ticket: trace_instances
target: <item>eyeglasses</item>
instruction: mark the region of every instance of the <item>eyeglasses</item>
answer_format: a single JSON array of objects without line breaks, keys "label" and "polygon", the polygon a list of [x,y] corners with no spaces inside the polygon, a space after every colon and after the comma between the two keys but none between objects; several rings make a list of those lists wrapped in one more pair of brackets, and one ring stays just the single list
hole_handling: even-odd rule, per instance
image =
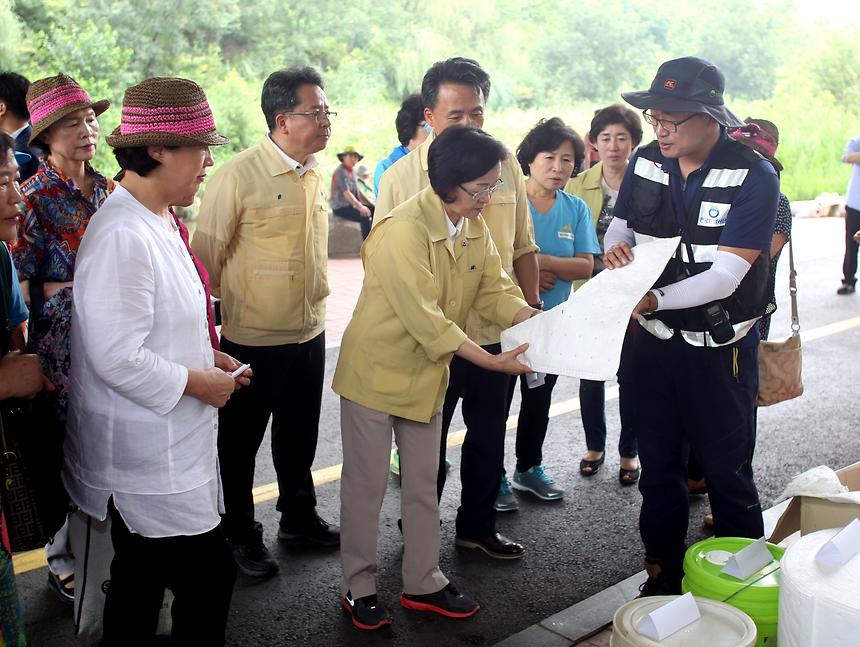
[{"label": "eyeglasses", "polygon": [[307,111],[294,111],[281,113],[287,116],[312,116],[316,122],[320,123],[323,115],[327,121],[331,122],[338,113],[334,111],[318,109]]},{"label": "eyeglasses", "polygon": [[504,182],[500,177],[495,184],[489,187],[476,192],[473,192],[466,188],[462,184],[458,184],[459,189],[460,188],[474,200],[478,200],[484,198],[490,198],[492,195]]},{"label": "eyeglasses", "polygon": [[696,117],[700,113],[695,113],[679,121],[674,121],[663,119],[658,119],[646,110],[643,113],[643,117],[648,124],[655,127],[660,127],[666,130],[670,133],[676,133],[679,126]]}]

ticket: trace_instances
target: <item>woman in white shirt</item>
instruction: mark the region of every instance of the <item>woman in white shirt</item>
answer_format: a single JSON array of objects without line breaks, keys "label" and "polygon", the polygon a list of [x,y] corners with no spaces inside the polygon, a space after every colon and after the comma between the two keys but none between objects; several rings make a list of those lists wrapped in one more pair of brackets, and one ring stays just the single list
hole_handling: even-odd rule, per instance
[{"label": "woman in white shirt", "polygon": [[165,587],[174,591],[172,638],[176,644],[222,645],[236,567],[220,528],[221,495],[216,453],[217,411],[240,384],[249,384],[250,370],[234,380],[230,373],[240,367],[234,358],[213,350],[208,331],[206,290],[171,213],[171,205],[190,206],[212,161],[209,146],[229,141],[216,132],[212,114],[202,89],[190,80],[154,77],[126,90],[119,127],[107,138],[124,173],[121,183],[93,217],[78,252],[73,308],[71,394],[63,478],[73,500],[86,514],[102,520],[110,513],[115,554],[104,612],[104,645],[150,645]]}]

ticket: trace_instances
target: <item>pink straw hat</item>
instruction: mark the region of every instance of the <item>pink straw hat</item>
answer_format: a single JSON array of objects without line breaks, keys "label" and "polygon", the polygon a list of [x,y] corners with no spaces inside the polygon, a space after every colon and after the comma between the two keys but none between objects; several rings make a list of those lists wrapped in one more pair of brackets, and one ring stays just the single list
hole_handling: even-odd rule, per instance
[{"label": "pink straw hat", "polygon": [[86,108],[92,108],[97,116],[104,112],[111,103],[107,100],[93,101],[85,90],[72,78],[65,74],[61,73],[57,75],[37,80],[30,85],[26,97],[32,131],[31,136],[31,141],[35,141],[47,128],[75,111]]},{"label": "pink straw hat", "polygon": [[193,81],[175,77],[153,77],[127,89],[124,94],[120,124],[105,140],[113,148],[130,147],[141,147],[153,145],[182,146],[217,145],[225,144],[230,140],[216,131],[212,112],[202,88]]},{"label": "pink straw hat", "polygon": [[771,162],[777,172],[781,172],[784,168],[775,155],[779,142],[779,132],[777,126],[771,121],[747,117],[743,128],[729,129],[728,134],[739,142],[755,150]]}]

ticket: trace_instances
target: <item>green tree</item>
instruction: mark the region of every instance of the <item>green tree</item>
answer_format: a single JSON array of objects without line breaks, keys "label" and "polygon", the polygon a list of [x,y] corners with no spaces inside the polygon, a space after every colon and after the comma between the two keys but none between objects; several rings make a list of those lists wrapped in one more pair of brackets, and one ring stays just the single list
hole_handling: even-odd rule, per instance
[{"label": "green tree", "polygon": [[20,50],[19,41],[22,35],[22,24],[19,18],[13,11],[12,3],[7,0],[0,0],[0,70],[5,70],[15,68],[19,62],[19,52]]},{"label": "green tree", "polygon": [[846,28],[821,38],[821,45],[815,52],[809,64],[810,75],[814,83],[814,90],[828,92],[844,109],[860,115],[860,45],[856,37],[856,29]]}]

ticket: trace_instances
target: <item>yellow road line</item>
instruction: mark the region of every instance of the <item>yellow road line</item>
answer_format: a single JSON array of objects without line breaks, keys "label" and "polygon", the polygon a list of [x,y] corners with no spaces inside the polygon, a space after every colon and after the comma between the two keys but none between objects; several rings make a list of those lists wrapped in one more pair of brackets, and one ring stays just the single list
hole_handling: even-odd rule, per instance
[{"label": "yellow road line", "polygon": [[822,326],[811,330],[807,332],[801,332],[802,341],[806,342],[842,332],[855,328],[860,327],[860,317],[856,317],[845,320]]},{"label": "yellow road line", "polygon": [[[860,316],[822,326],[802,333],[803,342],[807,342],[860,327]],[[46,566],[45,554],[43,548],[14,555],[13,559],[15,572],[18,574]],[[339,464],[315,470],[312,475],[315,486],[319,486],[340,480],[342,464]],[[260,486],[253,490],[254,503],[259,504],[278,498],[278,487],[276,482]],[[580,408],[579,398],[575,397],[564,401],[553,404],[550,409],[549,416],[551,418],[573,412]],[[448,434],[447,447],[455,447],[461,445],[464,441],[466,430],[462,429]],[[618,398],[618,387],[614,386],[606,390],[606,400]],[[516,429],[517,419],[516,414],[509,417],[506,424],[506,430]]]}]

